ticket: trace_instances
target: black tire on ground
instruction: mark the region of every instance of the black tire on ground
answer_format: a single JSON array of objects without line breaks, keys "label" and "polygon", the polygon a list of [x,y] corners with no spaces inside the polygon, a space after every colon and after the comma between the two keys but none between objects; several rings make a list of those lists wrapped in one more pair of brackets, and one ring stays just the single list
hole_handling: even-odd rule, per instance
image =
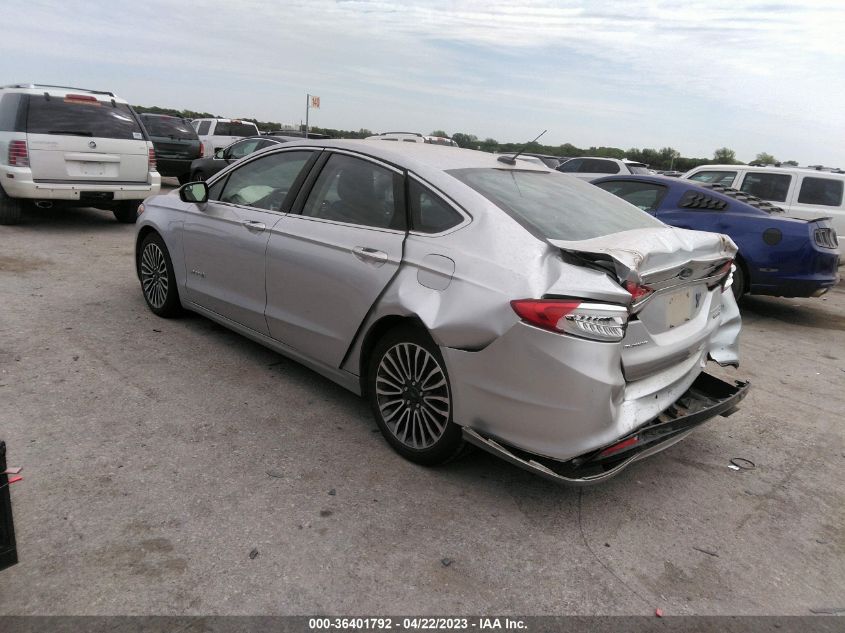
[{"label": "black tire on ground", "polygon": [[180,185],[183,185],[189,182],[191,182],[191,177],[189,173],[185,173],[178,176],[178,181]]},{"label": "black tire on ground", "polygon": [[447,462],[457,457],[465,446],[460,428],[452,419],[453,408],[451,388],[446,367],[439,349],[423,329],[407,325],[402,325],[388,332],[376,345],[370,358],[367,374],[366,390],[376,422],[385,438],[395,451],[412,462],[424,465],[435,465]]},{"label": "black tire on ground", "polygon": [[194,172],[193,173],[190,178],[190,182],[206,181],[206,175],[200,170],[198,170]]},{"label": "black tire on ground", "polygon": [[741,300],[742,296],[747,292],[746,284],[747,284],[745,272],[743,264],[737,259],[735,262],[735,269],[733,273],[733,277],[731,289],[737,302]]},{"label": "black tire on ground", "polygon": [[158,316],[168,318],[179,316],[183,311],[179,298],[174,271],[167,247],[158,233],[150,233],[143,240],[137,253],[136,260],[137,271],[146,303],[152,312]]},{"label": "black tire on ground", "polygon": [[140,200],[121,201],[113,210],[114,215],[118,222],[134,224],[137,220],[138,214],[138,208],[141,202]]},{"label": "black tire on ground", "polygon": [[21,219],[23,204],[21,200],[10,198],[0,186],[0,225],[14,225],[19,223]]}]

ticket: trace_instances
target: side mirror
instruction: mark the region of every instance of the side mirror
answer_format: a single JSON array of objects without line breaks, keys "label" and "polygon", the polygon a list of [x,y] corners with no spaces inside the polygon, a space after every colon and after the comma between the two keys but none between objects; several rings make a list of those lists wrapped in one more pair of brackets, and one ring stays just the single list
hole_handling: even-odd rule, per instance
[{"label": "side mirror", "polygon": [[206,203],[208,200],[208,185],[204,182],[192,182],[186,184],[179,188],[179,196],[182,201],[192,203]]},{"label": "side mirror", "polygon": [[217,159],[223,159],[225,158],[224,153],[224,149],[218,149],[214,154],[214,158]]}]

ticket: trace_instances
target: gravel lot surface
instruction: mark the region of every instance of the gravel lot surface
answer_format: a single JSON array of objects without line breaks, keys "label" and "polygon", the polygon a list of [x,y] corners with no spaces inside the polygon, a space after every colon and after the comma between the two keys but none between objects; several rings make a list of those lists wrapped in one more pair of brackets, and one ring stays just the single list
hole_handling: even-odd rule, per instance
[{"label": "gravel lot surface", "polygon": [[[0,614],[643,614],[662,608],[666,614],[809,614],[810,609],[845,607],[845,433],[845,287],[841,285],[822,299],[748,299],[743,307],[742,367],[722,374],[752,379],[753,388],[738,414],[710,422],[674,448],[632,467],[608,484],[580,491],[559,487],[479,452],[444,468],[426,469],[401,460],[383,441],[364,402],[308,370],[197,315],[162,321],[147,311],[133,267],[133,227],[116,223],[109,212],[82,209],[32,211],[21,226],[0,227],[0,437],[9,443],[10,463],[24,465],[25,480],[12,488],[20,563],[0,576]],[[756,470],[736,472],[727,466],[733,456],[754,460]]]}]

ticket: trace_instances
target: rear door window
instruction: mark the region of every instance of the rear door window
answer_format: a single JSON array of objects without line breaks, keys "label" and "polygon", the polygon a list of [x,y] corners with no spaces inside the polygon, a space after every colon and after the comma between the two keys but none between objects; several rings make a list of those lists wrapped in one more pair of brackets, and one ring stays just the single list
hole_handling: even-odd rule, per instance
[{"label": "rear door window", "polygon": [[571,159],[562,164],[557,170],[566,173],[574,173],[579,171],[581,164],[585,161],[582,159]]},{"label": "rear door window", "polygon": [[716,184],[727,187],[731,187],[738,172],[734,171],[728,171],[715,170],[711,171],[702,171],[690,176],[689,180],[691,180],[705,183]]},{"label": "rear door window", "polygon": [[199,126],[197,131],[198,135],[208,135],[211,123],[211,122],[207,120],[199,122]]},{"label": "rear door window", "polygon": [[402,181],[394,172],[368,161],[340,154],[333,154],[326,163],[315,183],[301,212],[304,216],[370,227],[404,230],[406,226],[405,212],[397,202]]},{"label": "rear door window", "polygon": [[781,202],[785,202],[787,197],[791,180],[791,176],[786,174],[755,172],[747,172],[744,178],[740,190],[765,200]]},{"label": "rear door window", "polygon": [[134,140],[145,139],[141,126],[128,105],[109,101],[101,101],[83,94],[78,99],[70,95],[64,97],[56,96],[30,95],[29,102],[27,124],[27,133],[34,134],[69,135],[88,137]]},{"label": "rear door window", "polygon": [[802,182],[797,203],[803,204],[807,204],[829,206],[841,206],[843,198],[843,181],[827,178],[805,177]]},{"label": "rear door window", "polygon": [[21,102],[22,95],[19,93],[7,93],[0,96],[0,131],[25,131],[19,116],[19,109]]}]

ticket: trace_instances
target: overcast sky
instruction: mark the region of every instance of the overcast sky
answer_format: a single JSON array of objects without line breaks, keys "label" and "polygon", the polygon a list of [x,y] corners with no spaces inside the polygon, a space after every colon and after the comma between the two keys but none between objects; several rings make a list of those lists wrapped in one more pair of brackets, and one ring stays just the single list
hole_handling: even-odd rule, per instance
[{"label": "overcast sky", "polygon": [[717,147],[730,146],[744,162],[764,150],[781,160],[845,166],[845,1],[753,2],[710,0],[553,2],[328,0],[286,1],[200,0],[189,3],[163,0],[60,1],[3,0],[4,32],[0,42],[0,83],[31,81],[111,90],[135,104],[206,110],[227,116],[296,123],[303,119],[307,92],[321,96],[322,108],[310,115],[314,125],[345,129],[465,132],[506,142],[529,140],[548,127],[545,143],[626,147],[674,147],[687,156],[711,156]]}]

